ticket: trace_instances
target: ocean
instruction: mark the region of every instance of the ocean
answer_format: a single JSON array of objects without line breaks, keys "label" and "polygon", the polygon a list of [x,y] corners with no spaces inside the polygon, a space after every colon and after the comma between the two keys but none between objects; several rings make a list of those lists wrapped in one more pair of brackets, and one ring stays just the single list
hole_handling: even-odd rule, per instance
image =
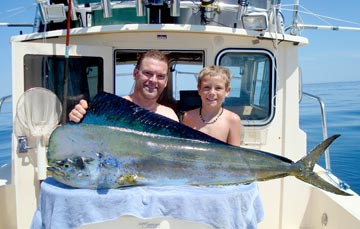
[{"label": "ocean", "polygon": [[[360,81],[356,82],[342,82],[330,83],[308,84],[303,85],[303,91],[317,96],[321,98],[325,104],[328,137],[334,134],[341,134],[341,137],[336,140],[330,147],[330,166],[332,172],[344,182],[348,184],[355,192],[360,193],[360,171],[358,168],[360,164],[360,96],[359,87],[360,89]],[[304,95],[300,105],[300,126],[307,134],[307,149],[310,150],[323,140],[321,114],[319,102]],[[11,161],[10,153],[11,131],[11,102],[5,102],[1,110],[0,117],[0,166]],[[323,155],[319,160],[319,164],[325,167],[325,158]]]},{"label": "ocean", "polygon": [[11,142],[12,124],[11,126],[12,120],[12,114],[11,110],[12,110],[11,104],[11,100],[8,100],[2,104],[0,115],[0,167],[5,164],[10,163],[11,159]]}]

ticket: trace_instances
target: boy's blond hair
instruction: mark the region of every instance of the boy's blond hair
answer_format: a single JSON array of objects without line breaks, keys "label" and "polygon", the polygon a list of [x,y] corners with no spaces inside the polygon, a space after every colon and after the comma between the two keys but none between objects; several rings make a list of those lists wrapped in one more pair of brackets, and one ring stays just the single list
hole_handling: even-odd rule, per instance
[{"label": "boy's blond hair", "polygon": [[202,69],[199,74],[198,79],[198,85],[197,83],[198,88],[200,88],[202,79],[206,76],[211,76],[209,77],[217,76],[221,76],[222,78],[225,82],[225,86],[226,90],[230,85],[230,82],[232,77],[231,72],[226,68],[222,66],[212,65],[211,66],[207,66]]}]

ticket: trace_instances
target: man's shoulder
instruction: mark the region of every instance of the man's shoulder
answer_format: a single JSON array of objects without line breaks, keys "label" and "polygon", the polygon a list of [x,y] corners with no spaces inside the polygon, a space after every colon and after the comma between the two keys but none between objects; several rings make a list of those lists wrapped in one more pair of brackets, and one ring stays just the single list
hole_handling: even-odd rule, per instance
[{"label": "man's shoulder", "polygon": [[159,104],[158,111],[158,113],[162,115],[167,117],[176,121],[179,121],[178,117],[174,110],[172,108]]},{"label": "man's shoulder", "polygon": [[128,100],[131,101],[133,100],[131,98],[130,95],[124,95],[126,96],[123,96],[121,97]]},{"label": "man's shoulder", "polygon": [[175,113],[173,109],[167,106],[159,104],[158,106],[158,110],[159,109],[163,111],[174,112]]}]

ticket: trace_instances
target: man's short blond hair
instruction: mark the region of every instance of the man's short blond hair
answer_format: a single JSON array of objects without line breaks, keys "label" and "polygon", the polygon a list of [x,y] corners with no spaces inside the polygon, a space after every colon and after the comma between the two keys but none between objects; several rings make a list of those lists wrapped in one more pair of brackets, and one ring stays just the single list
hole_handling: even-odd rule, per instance
[{"label": "man's short blond hair", "polygon": [[141,67],[143,59],[148,58],[150,58],[164,62],[169,66],[169,60],[167,55],[166,55],[162,52],[158,50],[148,50],[147,52],[141,53],[137,61],[136,68],[138,69],[142,68]]}]

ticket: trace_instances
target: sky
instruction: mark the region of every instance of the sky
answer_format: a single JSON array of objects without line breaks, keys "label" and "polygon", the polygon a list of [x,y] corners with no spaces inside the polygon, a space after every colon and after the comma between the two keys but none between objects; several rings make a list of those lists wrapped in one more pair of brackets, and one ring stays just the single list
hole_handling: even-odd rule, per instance
[{"label": "sky", "polygon": [[[351,81],[360,81],[360,72],[353,67],[360,65],[360,32],[347,31],[313,30],[307,29],[301,31],[301,35],[306,37],[310,40],[308,45],[300,48],[299,55],[299,64],[301,68],[303,77],[303,83],[317,83],[328,82]],[[300,15],[304,24],[328,25],[335,26],[360,27],[360,0],[354,0],[335,1],[323,0],[300,0]],[[1,52],[0,71],[0,98],[7,95],[11,94],[11,61],[10,36],[17,35],[22,31],[25,33],[32,32],[32,28],[4,27],[0,27],[0,48]],[[15,1],[2,1],[0,12],[0,22],[23,23],[33,23],[35,18],[36,0],[19,0]],[[287,18],[284,24],[289,26],[291,18],[286,16],[292,14],[291,10],[295,0],[282,0],[282,11]]]}]

